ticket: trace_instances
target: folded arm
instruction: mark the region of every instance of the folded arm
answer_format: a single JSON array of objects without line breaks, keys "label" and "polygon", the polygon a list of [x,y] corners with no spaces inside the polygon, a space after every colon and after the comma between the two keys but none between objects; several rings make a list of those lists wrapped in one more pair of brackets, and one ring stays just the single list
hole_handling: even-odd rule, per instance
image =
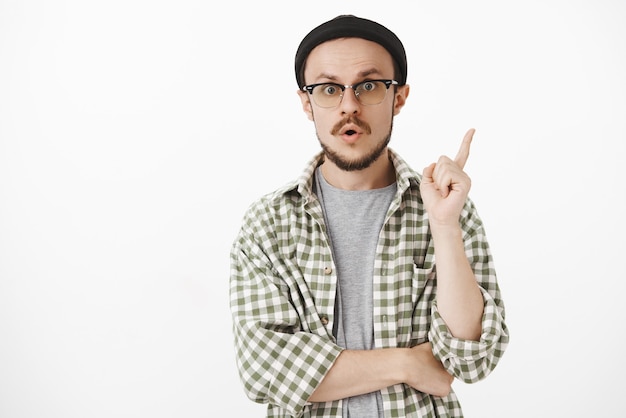
[{"label": "folded arm", "polygon": [[313,402],[325,402],[373,392],[400,383],[405,383],[422,392],[438,396],[446,396],[450,391],[453,378],[443,367],[440,361],[433,356],[431,346],[428,342],[411,348],[386,348],[370,350],[344,350],[339,356],[334,364],[315,391],[309,400]]}]

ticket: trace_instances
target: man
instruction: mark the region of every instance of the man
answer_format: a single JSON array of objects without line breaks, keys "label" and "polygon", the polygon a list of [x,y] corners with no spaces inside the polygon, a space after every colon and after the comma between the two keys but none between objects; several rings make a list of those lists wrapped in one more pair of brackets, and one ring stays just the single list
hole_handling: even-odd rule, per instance
[{"label": "man", "polygon": [[469,129],[454,160],[444,156],[418,174],[388,147],[394,117],[400,112],[409,95],[406,55],[401,41],[385,27],[373,21],[344,14],[313,29],[300,43],[294,62],[303,111],[314,124],[322,150],[312,161],[298,180],[256,201],[248,210],[231,252],[231,303],[238,369],[247,395],[256,402],[268,403],[268,417],[461,417],[463,412],[451,386],[454,377],[470,383],[486,377],[495,367],[508,344],[508,331],[504,321],[504,308],[482,222],[468,196],[471,181],[463,170],[475,130]]}]

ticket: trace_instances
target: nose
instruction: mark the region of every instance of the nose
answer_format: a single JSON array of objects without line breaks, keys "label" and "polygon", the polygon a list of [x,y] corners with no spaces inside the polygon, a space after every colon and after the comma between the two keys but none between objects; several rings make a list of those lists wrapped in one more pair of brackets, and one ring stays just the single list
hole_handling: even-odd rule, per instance
[{"label": "nose", "polygon": [[347,114],[355,114],[359,111],[360,107],[360,103],[357,98],[355,90],[351,87],[346,87],[343,92],[342,99],[340,104],[342,113]]}]

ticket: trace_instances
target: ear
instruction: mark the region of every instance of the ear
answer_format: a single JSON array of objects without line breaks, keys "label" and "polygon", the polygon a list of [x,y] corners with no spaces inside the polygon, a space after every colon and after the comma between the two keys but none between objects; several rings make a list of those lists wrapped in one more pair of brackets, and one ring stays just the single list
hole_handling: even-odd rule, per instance
[{"label": "ear", "polygon": [[306,114],[309,120],[313,121],[313,114],[311,106],[310,98],[307,92],[306,91],[298,90],[297,92],[300,98],[302,105],[303,110]]},{"label": "ear", "polygon": [[409,85],[405,84],[405,85],[397,87],[395,92],[393,114],[394,116],[400,113],[400,111],[404,106],[409,95],[410,89]]}]

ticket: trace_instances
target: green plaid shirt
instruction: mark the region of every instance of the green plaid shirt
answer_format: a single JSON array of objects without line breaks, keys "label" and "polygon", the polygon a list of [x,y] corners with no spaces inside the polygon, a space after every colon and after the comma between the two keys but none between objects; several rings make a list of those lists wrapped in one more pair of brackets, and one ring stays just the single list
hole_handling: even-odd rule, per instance
[{"label": "green plaid shirt", "polygon": [[[332,335],[337,281],[336,271],[320,203],[312,191],[314,171],[323,159],[321,152],[311,161],[302,175],[295,181],[253,203],[245,214],[241,229],[233,244],[231,254],[230,298],[238,370],[247,396],[255,402],[268,403],[267,417],[342,417],[342,401],[312,403],[306,402],[327,373],[342,350]],[[374,337],[376,347],[411,347],[427,341],[431,342],[434,354],[455,378],[469,383],[479,381],[493,370],[504,352],[508,342],[508,331],[504,321],[505,313],[490,251],[482,223],[471,200],[466,201],[460,220],[464,235],[465,250],[483,294],[484,308],[480,341],[461,340],[453,337],[438,312],[436,302],[436,276],[434,247],[429,232],[429,222],[419,192],[420,176],[390,149],[390,156],[397,173],[397,192],[388,210],[378,243],[373,275]],[[381,390],[386,417],[462,417],[462,410],[454,392],[443,398],[422,393],[405,384],[398,384]]]}]

